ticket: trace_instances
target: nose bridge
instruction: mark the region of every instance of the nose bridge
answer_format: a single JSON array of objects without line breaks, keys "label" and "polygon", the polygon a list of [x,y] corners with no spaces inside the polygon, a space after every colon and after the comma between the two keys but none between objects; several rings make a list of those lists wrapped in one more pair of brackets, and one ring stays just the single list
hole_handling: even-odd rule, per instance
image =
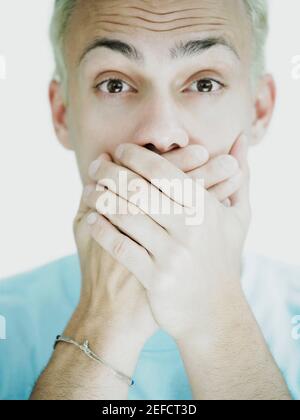
[{"label": "nose bridge", "polygon": [[141,114],[141,120],[139,121],[138,128],[134,135],[134,141],[138,144],[143,146],[150,145],[154,146],[159,151],[163,153],[175,147],[186,147],[189,141],[188,135],[184,127],[178,111],[169,93],[159,94],[156,92],[152,99],[148,99]]}]

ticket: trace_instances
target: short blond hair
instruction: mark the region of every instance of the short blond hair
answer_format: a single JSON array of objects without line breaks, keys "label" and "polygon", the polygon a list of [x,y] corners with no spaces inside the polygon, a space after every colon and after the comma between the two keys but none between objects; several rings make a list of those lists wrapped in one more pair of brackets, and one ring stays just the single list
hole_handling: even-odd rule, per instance
[{"label": "short blond hair", "polygon": [[[69,20],[78,0],[55,0],[54,11],[50,27],[50,36],[53,48],[55,60],[55,69],[54,78],[60,81],[64,84],[67,78],[67,74],[64,57],[64,44],[65,36]],[[265,71],[265,48],[268,31],[268,7],[267,0],[243,0],[247,8],[247,11],[251,20],[253,31],[253,36],[254,40],[253,45],[253,76],[256,79]]]}]

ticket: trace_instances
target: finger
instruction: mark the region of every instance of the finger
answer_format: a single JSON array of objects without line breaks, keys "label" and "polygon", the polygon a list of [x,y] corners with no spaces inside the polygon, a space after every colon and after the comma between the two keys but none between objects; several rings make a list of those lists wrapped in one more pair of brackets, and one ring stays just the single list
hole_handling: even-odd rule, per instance
[{"label": "finger", "polygon": [[191,145],[184,148],[178,148],[169,152],[163,154],[162,156],[172,164],[184,172],[189,172],[200,167],[209,161],[209,154],[206,148],[200,145]]},{"label": "finger", "polygon": [[100,166],[102,162],[106,161],[107,162],[112,162],[112,160],[111,156],[107,153],[102,153],[99,157],[90,164],[88,172],[91,179],[95,179],[93,178],[93,174],[95,174]]},{"label": "finger", "polygon": [[112,162],[112,158],[110,154],[105,152],[100,155],[102,159],[108,161]]},{"label": "finger", "polygon": [[[73,222],[73,230],[76,242],[78,247],[83,249],[87,249],[88,243],[90,240],[90,236],[87,228],[86,223],[81,223],[84,218],[88,212],[89,208],[86,204],[84,198],[85,193],[83,189],[82,197],[81,195],[79,207],[77,213]],[[112,161],[111,156],[107,153],[103,153],[101,159],[108,161]]]},{"label": "finger", "polygon": [[147,279],[152,278],[145,275],[145,273],[151,273],[153,269],[153,262],[150,256],[145,249],[122,233],[108,221],[105,217],[94,212],[90,212],[87,217],[87,224],[89,227],[90,233],[93,239],[116,260],[135,276],[143,285],[147,290],[149,287],[149,282]]},{"label": "finger", "polygon": [[137,207],[108,190],[96,188],[92,185],[86,187],[84,198],[90,209],[97,211],[104,216],[116,227],[123,233],[143,247],[157,259],[163,258],[166,249],[171,247],[167,244],[172,241],[166,230],[156,223],[154,220],[144,213]]},{"label": "finger", "polygon": [[246,221],[250,220],[251,215],[250,198],[250,173],[248,161],[248,140],[246,136],[242,134],[238,139],[234,145],[231,151],[231,155],[236,158],[243,173],[243,183],[241,188],[231,196],[232,207],[239,211],[241,217]]},{"label": "finger", "polygon": [[218,156],[212,159],[206,164],[202,166],[202,167],[187,173],[193,180],[199,179],[203,179],[205,189],[211,188],[216,185],[227,180],[237,173],[239,168],[237,160],[233,156],[227,155],[221,155],[223,156]]},{"label": "finger", "polygon": [[[107,187],[111,191],[130,203],[137,206],[143,213],[147,214],[161,226],[169,231],[174,229],[174,221],[170,214],[182,215],[184,207],[169,198],[169,195],[163,193],[155,186],[125,167],[121,167],[115,163],[103,160],[98,162],[96,166],[94,162],[91,166],[90,175],[92,179],[100,185]],[[177,180],[176,180],[174,189],[178,189]],[[184,195],[187,202],[189,198],[188,194]],[[193,182],[188,176],[187,178],[189,183]],[[168,187],[172,192],[172,184]],[[180,191],[183,196],[183,186]],[[177,223],[180,215],[176,219]]]},{"label": "finger", "polygon": [[86,224],[84,221],[84,219],[90,210],[85,201],[84,196],[84,191],[81,197],[79,207],[76,215],[73,222],[73,231],[77,246],[79,250],[79,254],[82,255],[84,254],[84,250],[88,249],[88,244],[90,240],[90,237],[88,229]]},{"label": "finger", "polygon": [[237,170],[239,171],[233,176],[229,179],[224,182],[217,185],[209,189],[209,192],[215,196],[218,201],[222,202],[233,195],[235,193],[241,188],[243,180],[243,174],[241,170]]},{"label": "finger", "polygon": [[[163,157],[147,149],[135,144],[121,144],[114,153],[114,160],[119,164],[129,169],[139,175],[165,194],[168,197],[180,205],[190,207],[185,201],[186,195],[182,194],[184,183],[192,181],[187,175]],[[169,187],[175,185],[178,187],[176,188]],[[179,184],[182,188],[178,188]]]}]

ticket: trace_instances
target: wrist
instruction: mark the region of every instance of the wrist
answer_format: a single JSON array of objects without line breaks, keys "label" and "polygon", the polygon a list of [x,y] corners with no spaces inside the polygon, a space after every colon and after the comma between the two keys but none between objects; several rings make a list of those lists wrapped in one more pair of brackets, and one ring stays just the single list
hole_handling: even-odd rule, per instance
[{"label": "wrist", "polygon": [[[121,372],[131,377],[133,375],[138,359],[140,353],[144,345],[145,340],[136,334],[131,334],[125,323],[118,323],[110,317],[103,314],[91,314],[89,310],[86,310],[84,306],[79,305],[68,325],[63,333],[64,336],[68,337],[81,344],[88,339],[90,349],[100,357]],[[70,348],[68,344],[61,343],[57,348],[58,353],[64,346],[68,346],[69,351],[79,354],[79,350],[75,348]],[[89,365],[94,368],[93,361],[88,361]],[[87,357],[80,354],[81,359]]]},{"label": "wrist", "polygon": [[220,299],[217,306],[215,303],[210,306],[214,309],[201,314],[201,317],[196,318],[192,325],[188,326],[182,334],[175,339],[179,347],[203,349],[203,353],[210,353],[218,348],[222,348],[224,345],[228,346],[232,343],[236,343],[240,336],[247,334],[252,330],[258,328],[255,320],[250,308],[242,291],[238,290],[226,298]]}]

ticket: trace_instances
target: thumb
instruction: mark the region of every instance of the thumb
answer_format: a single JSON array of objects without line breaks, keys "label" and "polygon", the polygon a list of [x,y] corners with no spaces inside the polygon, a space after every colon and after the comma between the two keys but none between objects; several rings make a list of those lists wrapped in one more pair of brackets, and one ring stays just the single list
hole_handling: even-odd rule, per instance
[{"label": "thumb", "polygon": [[243,174],[243,183],[240,189],[230,197],[231,199],[232,207],[237,209],[241,216],[243,220],[249,221],[251,216],[250,199],[250,171],[248,161],[248,155],[249,145],[247,136],[245,134],[241,134],[233,146],[230,153],[238,162],[241,170]]},{"label": "thumb", "polygon": [[[90,235],[86,220],[85,220],[88,215],[94,211],[88,207],[84,199],[84,190],[83,190],[80,201],[79,207],[77,213],[73,222],[73,230],[76,242],[78,247],[85,249],[90,241]],[[101,155],[101,158],[108,161],[112,161],[112,157],[106,153]],[[89,185],[96,184],[92,180]]]}]

